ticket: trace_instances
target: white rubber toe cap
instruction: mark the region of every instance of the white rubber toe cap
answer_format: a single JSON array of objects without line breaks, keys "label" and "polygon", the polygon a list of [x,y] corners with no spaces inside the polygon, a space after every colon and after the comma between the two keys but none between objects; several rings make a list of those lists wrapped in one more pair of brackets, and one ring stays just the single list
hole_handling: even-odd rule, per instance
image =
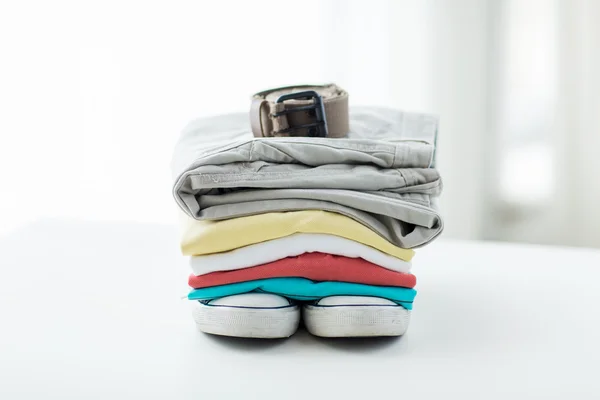
[{"label": "white rubber toe cap", "polygon": [[366,337],[389,336],[401,336],[406,332],[410,319],[410,311],[399,305],[389,300],[380,298],[357,296],[331,296],[303,307],[303,318],[308,331],[314,335],[324,337]]},{"label": "white rubber toe cap", "polygon": [[291,336],[297,330],[301,314],[299,306],[280,296],[271,294],[249,293],[220,298],[208,301],[192,301],[192,313],[198,329],[203,332],[218,335],[251,338],[283,338]]}]

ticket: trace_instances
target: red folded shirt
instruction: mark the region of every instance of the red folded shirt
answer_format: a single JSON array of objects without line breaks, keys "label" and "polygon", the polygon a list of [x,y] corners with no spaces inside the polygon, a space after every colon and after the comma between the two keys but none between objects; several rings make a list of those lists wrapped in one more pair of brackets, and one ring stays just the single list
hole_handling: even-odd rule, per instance
[{"label": "red folded shirt", "polygon": [[392,286],[412,288],[416,285],[416,276],[409,274],[389,270],[360,258],[351,258],[321,253],[306,253],[299,256],[284,258],[273,262],[239,270],[214,272],[200,276],[190,275],[188,284],[193,288],[201,288],[255,280],[268,278],[287,277],[301,277],[316,281],[339,281],[381,286]]}]

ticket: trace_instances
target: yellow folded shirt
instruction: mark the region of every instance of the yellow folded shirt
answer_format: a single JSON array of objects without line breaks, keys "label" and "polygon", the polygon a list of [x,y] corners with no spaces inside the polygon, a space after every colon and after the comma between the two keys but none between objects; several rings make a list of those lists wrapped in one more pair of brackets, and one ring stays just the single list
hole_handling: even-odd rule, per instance
[{"label": "yellow folded shirt", "polygon": [[359,242],[406,261],[410,261],[414,254],[414,250],[401,248],[391,243],[367,227],[356,221],[343,215],[325,211],[308,210],[302,211],[268,213],[217,221],[197,221],[183,214],[183,234],[181,242],[182,251],[184,255],[201,255],[228,251],[238,248],[299,233],[317,233],[334,235]]}]

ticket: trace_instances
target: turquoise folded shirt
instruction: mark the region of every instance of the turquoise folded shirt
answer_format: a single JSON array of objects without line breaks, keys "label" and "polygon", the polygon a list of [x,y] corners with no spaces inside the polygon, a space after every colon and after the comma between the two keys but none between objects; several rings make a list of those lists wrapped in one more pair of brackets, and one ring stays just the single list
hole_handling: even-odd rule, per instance
[{"label": "turquoise folded shirt", "polygon": [[342,295],[379,297],[391,300],[409,310],[412,310],[412,303],[416,295],[416,290],[402,287],[377,286],[354,283],[326,281],[321,283],[302,278],[270,278],[197,289],[192,290],[188,295],[188,300],[206,300],[239,294],[253,292],[270,293],[297,300],[317,300],[325,297]]}]

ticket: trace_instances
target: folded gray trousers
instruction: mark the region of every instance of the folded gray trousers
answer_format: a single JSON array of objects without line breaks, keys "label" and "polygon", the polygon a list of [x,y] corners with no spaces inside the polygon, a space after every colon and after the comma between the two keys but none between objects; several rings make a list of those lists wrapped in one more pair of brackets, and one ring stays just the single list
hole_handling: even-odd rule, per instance
[{"label": "folded gray trousers", "polygon": [[355,108],[350,110],[350,133],[347,138],[311,138],[303,137],[253,138],[246,113],[242,113],[197,120],[186,127],[175,149],[172,165],[175,182],[173,191],[176,201],[186,214],[198,220],[217,220],[263,213],[315,209],[336,212],[357,220],[399,247],[412,248],[426,244],[440,234],[444,226],[436,206],[436,199],[442,188],[440,176],[434,165],[437,118],[430,116],[377,108]]}]

